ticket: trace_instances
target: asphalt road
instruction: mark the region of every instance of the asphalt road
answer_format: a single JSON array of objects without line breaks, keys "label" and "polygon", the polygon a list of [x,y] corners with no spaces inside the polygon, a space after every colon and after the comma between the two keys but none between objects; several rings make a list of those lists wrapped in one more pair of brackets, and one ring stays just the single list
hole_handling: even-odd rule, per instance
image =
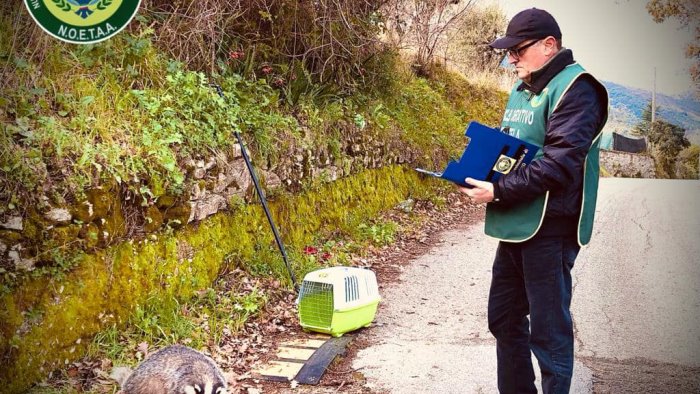
[{"label": "asphalt road", "polygon": [[[574,294],[572,306],[576,339],[576,362],[572,393],[700,393],[700,224],[700,181],[683,181],[606,178],[601,180],[594,239],[590,245],[582,249],[574,269]],[[359,351],[353,362],[353,368],[363,373],[370,388],[395,393],[496,393],[495,341],[487,330],[486,307],[492,260],[497,242],[483,235],[483,224],[478,224],[442,233],[439,243],[422,256],[405,266],[399,283],[386,288],[374,327],[366,332],[371,345]]]}]

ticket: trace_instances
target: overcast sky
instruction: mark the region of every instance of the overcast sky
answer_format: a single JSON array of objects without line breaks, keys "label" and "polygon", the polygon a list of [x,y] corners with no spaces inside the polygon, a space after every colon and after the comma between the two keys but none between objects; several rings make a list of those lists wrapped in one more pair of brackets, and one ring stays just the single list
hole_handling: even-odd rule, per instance
[{"label": "overcast sky", "polygon": [[684,56],[685,47],[693,38],[693,32],[688,28],[683,28],[673,19],[660,24],[655,23],[646,10],[646,0],[594,0],[578,1],[544,0],[540,1],[526,0],[483,0],[484,5],[490,2],[499,4],[509,19],[518,12],[527,8],[535,7],[547,10],[556,18],[562,31],[564,46],[573,50],[575,59],[597,78],[633,87],[651,90],[653,85],[653,73],[656,66],[657,84],[657,92],[673,95],[692,90],[688,69],[692,63]]}]

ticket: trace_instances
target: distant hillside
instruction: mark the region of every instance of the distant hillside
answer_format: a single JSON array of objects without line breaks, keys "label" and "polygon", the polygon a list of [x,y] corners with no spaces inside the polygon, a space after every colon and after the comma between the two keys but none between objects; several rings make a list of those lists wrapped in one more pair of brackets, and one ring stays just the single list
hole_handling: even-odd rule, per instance
[{"label": "distant hillside", "polygon": [[[608,90],[611,102],[611,116],[605,130],[606,134],[616,131],[626,134],[640,120],[643,111],[651,100],[652,93],[647,90],[633,88],[607,81],[602,81]],[[680,126],[686,129],[686,135],[690,141],[696,144],[700,144],[700,100],[691,93],[679,96],[670,96],[657,93],[657,116],[666,121]]]}]

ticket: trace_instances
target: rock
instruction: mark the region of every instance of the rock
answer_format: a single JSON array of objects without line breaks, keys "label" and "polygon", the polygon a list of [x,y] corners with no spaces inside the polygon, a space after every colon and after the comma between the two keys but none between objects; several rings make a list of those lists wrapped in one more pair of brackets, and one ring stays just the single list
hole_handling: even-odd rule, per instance
[{"label": "rock", "polygon": [[187,170],[193,170],[195,167],[196,169],[196,163],[194,159],[192,158],[188,158],[190,159],[185,160],[184,165]]},{"label": "rock", "polygon": [[90,189],[87,193],[88,197],[88,201],[92,204],[92,209],[94,212],[94,216],[98,218],[102,218],[107,217],[110,212],[112,208],[113,202],[112,200],[120,198],[116,195],[112,195],[112,193],[109,189],[101,187]]},{"label": "rock", "polygon": [[192,205],[195,204],[191,202],[189,203],[175,205],[171,207],[166,209],[164,213],[164,222],[165,220],[170,227],[176,228],[181,226],[188,222],[192,212]]},{"label": "rock", "polygon": [[85,223],[91,222],[95,217],[94,213],[93,204],[88,201],[84,201],[73,208],[71,213],[76,219],[81,221]]},{"label": "rock", "polygon": [[0,241],[0,255],[4,254],[7,250],[7,245]]},{"label": "rock", "polygon": [[242,157],[242,153],[241,148],[239,144],[234,144],[232,148],[232,154],[233,158],[240,158]]},{"label": "rock", "polygon": [[37,206],[40,210],[44,210],[45,209],[50,208],[49,199],[46,195],[42,195],[39,197],[39,201],[37,205]]},{"label": "rock", "polygon": [[408,199],[403,201],[398,204],[397,209],[399,209],[403,211],[403,212],[410,213],[413,209],[415,205],[415,201],[411,198]]},{"label": "rock", "polygon": [[177,201],[175,197],[174,196],[166,195],[162,195],[164,196],[159,196],[156,201],[156,204],[158,208],[164,210],[174,206],[175,205]]},{"label": "rock", "polygon": [[100,231],[97,225],[93,223],[85,223],[81,228],[78,235],[84,242],[84,247],[88,249],[94,248],[98,245],[99,241],[99,235]]},{"label": "rock", "polygon": [[202,200],[191,202],[191,209],[190,216],[187,223],[194,221],[199,221],[211,215],[216,213],[220,210],[226,208],[227,204],[226,199],[222,196],[215,194],[211,194]]},{"label": "rock", "polygon": [[246,191],[252,182],[252,179],[245,163],[243,160],[238,159],[224,165],[224,172],[219,174],[219,176],[213,190],[215,193],[222,194],[229,186],[234,185],[240,190]]},{"label": "rock", "polygon": [[206,195],[207,193],[206,189],[202,189],[198,183],[195,183],[192,188],[192,190],[190,196],[190,200],[192,201],[199,200],[203,199]]},{"label": "rock", "polygon": [[35,263],[36,263],[35,259],[22,258],[20,255],[19,250],[22,247],[17,247],[17,244],[8,254],[10,261],[15,265],[15,269],[19,271],[32,271],[35,267]]},{"label": "rock", "polygon": [[206,162],[203,160],[197,160],[196,162],[192,161],[193,169],[193,177],[196,179],[203,179],[206,175],[207,171],[216,166],[217,161],[216,157],[211,157]]},{"label": "rock", "polygon": [[15,266],[16,270],[21,271],[31,271],[35,269],[36,261],[35,259],[20,259],[19,261],[15,263]]},{"label": "rock", "polygon": [[265,187],[269,190],[277,188],[281,186],[282,184],[280,177],[273,172],[269,171],[261,171],[261,175],[263,180],[264,180]]},{"label": "rock", "polygon": [[155,231],[160,228],[163,223],[163,215],[160,211],[156,206],[149,206],[146,210],[144,230],[147,232],[151,232]]},{"label": "rock", "polygon": [[67,209],[59,208],[54,208],[45,214],[45,218],[53,222],[60,223],[71,222],[72,216]]},{"label": "rock", "polygon": [[55,240],[59,245],[67,244],[76,240],[79,236],[80,231],[83,226],[75,224],[69,224],[71,225],[57,226],[50,229],[50,235],[51,239]]},{"label": "rock", "polygon": [[[245,201],[246,194],[246,190],[242,190],[235,187],[229,187],[223,192],[223,196],[228,202],[230,209],[238,205],[238,201],[242,202]],[[238,200],[234,199],[234,196],[240,199]]]},{"label": "rock", "polygon": [[216,183],[213,190],[215,193],[219,193],[229,186],[233,181],[233,178],[229,176],[228,177],[226,173],[219,173],[217,179]]},{"label": "rock", "polygon": [[332,166],[325,168],[325,170],[329,177],[331,181],[335,181],[342,176],[342,170],[339,168],[335,166]]},{"label": "rock", "polygon": [[9,218],[7,222],[1,223],[0,224],[0,228],[4,228],[9,230],[13,230],[22,231],[23,229],[23,221],[21,216],[13,216]]},{"label": "rock", "polygon": [[[203,167],[205,171],[209,171],[212,168],[216,166],[217,162],[217,161],[216,157],[211,157],[204,165],[204,167]],[[222,155],[222,158],[225,163],[226,159],[225,155]]]},{"label": "rock", "polygon": [[202,179],[206,175],[206,171],[202,168],[196,168],[193,172],[193,177],[196,179]]}]

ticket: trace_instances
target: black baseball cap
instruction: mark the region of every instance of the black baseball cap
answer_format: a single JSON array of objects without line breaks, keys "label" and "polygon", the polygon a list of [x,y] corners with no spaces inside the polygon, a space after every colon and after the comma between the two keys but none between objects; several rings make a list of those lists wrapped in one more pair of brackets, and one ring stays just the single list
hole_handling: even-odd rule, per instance
[{"label": "black baseball cap", "polygon": [[508,24],[505,37],[494,40],[489,46],[496,49],[505,49],[512,48],[524,41],[530,39],[539,39],[551,36],[561,40],[561,32],[559,26],[553,16],[546,11],[535,8],[530,8],[522,11],[515,15]]}]

